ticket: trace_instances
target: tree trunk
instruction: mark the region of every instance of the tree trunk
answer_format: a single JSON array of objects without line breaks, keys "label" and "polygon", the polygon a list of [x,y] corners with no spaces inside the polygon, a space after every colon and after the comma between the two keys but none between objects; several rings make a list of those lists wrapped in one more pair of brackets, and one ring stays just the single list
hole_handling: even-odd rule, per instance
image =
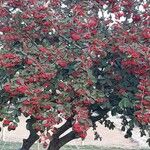
[{"label": "tree trunk", "polygon": [[46,150],[59,150],[60,149],[59,144],[59,139],[58,138],[54,138],[50,143],[48,149]]},{"label": "tree trunk", "polygon": [[37,135],[36,129],[35,131],[32,126],[35,122],[37,120],[32,117],[26,121],[28,126],[28,130],[30,131],[30,135],[29,135],[28,139],[24,139],[23,142],[22,148],[18,150],[29,150],[34,143],[39,139],[39,135]]},{"label": "tree trunk", "polygon": [[77,137],[74,131],[72,131],[62,137],[61,138],[57,137],[54,137],[52,141],[51,141],[47,150],[58,150],[62,147],[69,142],[74,139],[78,138],[80,137]]},{"label": "tree trunk", "polygon": [[37,135],[32,135],[34,134],[30,135],[28,139],[24,139],[23,142],[22,148],[19,150],[29,150],[34,143],[38,140],[39,136]]},{"label": "tree trunk", "polygon": [[48,149],[46,150],[59,150],[61,146],[60,147],[60,142],[61,142],[59,138],[61,134],[62,134],[72,126],[71,121],[72,123],[72,117],[68,118],[68,119],[61,127],[57,129],[57,131],[53,136],[53,138],[49,145]]}]

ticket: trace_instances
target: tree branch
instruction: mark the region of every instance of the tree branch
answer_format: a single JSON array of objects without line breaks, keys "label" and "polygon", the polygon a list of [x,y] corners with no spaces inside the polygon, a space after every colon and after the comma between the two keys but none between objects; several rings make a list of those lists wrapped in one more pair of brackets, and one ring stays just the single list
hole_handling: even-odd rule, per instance
[{"label": "tree branch", "polygon": [[58,137],[62,134],[72,126],[71,121],[72,123],[72,118],[71,117],[59,128],[58,129],[56,133],[56,134],[53,135],[56,137]]},{"label": "tree branch", "polygon": [[75,133],[76,132],[72,131],[70,132],[61,138],[59,140],[59,148],[60,148],[69,142],[74,139],[79,138]]},{"label": "tree branch", "polygon": [[90,118],[92,121],[94,123],[98,121],[104,117],[109,111],[109,109],[100,109],[102,110],[98,112],[98,116],[90,116]]},{"label": "tree branch", "polygon": [[21,149],[19,150],[29,150],[31,147],[35,142],[36,141],[39,139],[39,135],[37,135],[37,131],[35,129],[34,130],[32,126],[36,121],[36,119],[35,118],[31,116],[31,118],[26,121],[28,126],[28,130],[30,131],[30,135],[29,135],[28,139],[23,139],[23,144]]}]

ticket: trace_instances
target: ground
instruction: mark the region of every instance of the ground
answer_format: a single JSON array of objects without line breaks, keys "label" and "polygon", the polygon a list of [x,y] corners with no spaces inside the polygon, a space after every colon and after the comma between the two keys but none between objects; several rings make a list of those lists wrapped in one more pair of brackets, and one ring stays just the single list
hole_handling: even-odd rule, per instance
[{"label": "ground", "polygon": [[[111,147],[109,148],[104,147],[88,146],[74,146],[68,145],[60,149],[63,150],[129,150],[125,148],[126,149],[120,148]],[[21,143],[5,142],[0,142],[0,148],[1,148],[0,150],[18,150],[20,148],[21,144]],[[31,150],[38,150],[38,146],[36,143],[32,148]],[[41,145],[39,146],[39,150],[46,150],[44,149],[43,149]],[[139,149],[142,150],[149,150],[147,149]],[[132,150],[138,150],[136,149],[129,149]]]}]

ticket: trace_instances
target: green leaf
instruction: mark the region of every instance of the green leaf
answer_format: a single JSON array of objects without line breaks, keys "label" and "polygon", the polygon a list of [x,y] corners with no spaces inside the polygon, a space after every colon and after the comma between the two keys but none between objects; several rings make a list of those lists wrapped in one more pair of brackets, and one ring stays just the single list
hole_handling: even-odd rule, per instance
[{"label": "green leaf", "polygon": [[89,69],[88,71],[88,75],[93,82],[96,83],[97,83],[97,79],[93,76],[92,70]]},{"label": "green leaf", "polygon": [[116,107],[111,110],[111,115],[114,116],[117,114],[117,108]]},{"label": "green leaf", "polygon": [[101,104],[101,106],[103,109],[106,108],[110,108],[111,106],[109,102],[108,102]]},{"label": "green leaf", "polygon": [[18,117],[16,117],[15,120],[18,124],[20,121]]},{"label": "green leaf", "polygon": [[68,66],[69,72],[68,71],[69,74],[73,72],[77,67],[78,69],[78,65],[79,66],[81,62],[73,61],[75,62],[73,62]]},{"label": "green leaf", "polygon": [[122,108],[132,108],[133,106],[133,105],[128,98],[124,97],[119,103],[119,107]]},{"label": "green leaf", "polygon": [[27,122],[26,127],[26,129],[29,130],[30,128],[30,126]]},{"label": "green leaf", "polygon": [[14,109],[13,114],[18,117],[19,116],[21,115],[21,112],[17,110],[15,110]]}]

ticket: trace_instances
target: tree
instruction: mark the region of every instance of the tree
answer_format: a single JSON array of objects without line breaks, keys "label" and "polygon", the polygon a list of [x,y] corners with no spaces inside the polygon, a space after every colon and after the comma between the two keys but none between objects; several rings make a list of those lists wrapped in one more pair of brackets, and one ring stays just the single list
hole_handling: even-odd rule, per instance
[{"label": "tree", "polygon": [[[98,121],[110,129],[114,128],[113,124],[108,118],[108,111],[113,115],[121,114],[122,121],[122,130],[126,130],[125,138],[132,137],[132,130],[135,126],[139,126],[141,130],[141,136],[149,133],[150,115],[150,50],[148,46],[150,37],[149,18],[149,5],[147,0],[117,0],[55,0],[23,0],[1,0],[0,15],[1,48],[0,53],[1,78],[0,117],[3,125],[8,127],[8,130],[15,130],[19,121],[18,117],[22,114],[27,117],[31,117],[27,121],[27,128],[30,132],[28,139],[24,139],[21,150],[27,150],[39,139],[48,150],[57,150],[70,141],[76,138],[86,138],[86,132],[92,126],[94,128],[96,139],[100,137],[96,132],[96,127],[95,122]],[[62,136],[68,129],[72,129],[70,132]],[[98,112],[96,117],[91,114],[94,112]],[[57,123],[61,126],[58,128],[54,127]],[[64,118],[66,122],[62,124]],[[146,141],[150,143],[150,139]],[[49,145],[47,140],[50,141]]]}]

